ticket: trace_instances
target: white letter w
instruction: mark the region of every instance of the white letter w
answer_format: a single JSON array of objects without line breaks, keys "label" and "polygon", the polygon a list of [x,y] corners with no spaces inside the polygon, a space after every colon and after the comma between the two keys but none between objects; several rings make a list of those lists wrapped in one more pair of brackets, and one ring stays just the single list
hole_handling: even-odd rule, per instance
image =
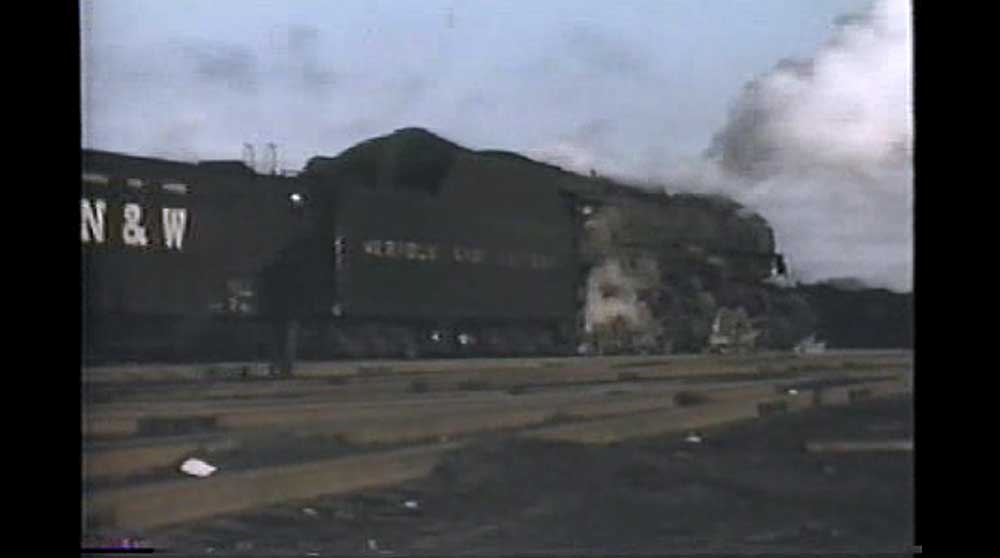
[{"label": "white letter w", "polygon": [[174,248],[181,251],[186,224],[186,209],[178,208],[163,208],[162,213],[163,233],[164,243],[167,248]]}]

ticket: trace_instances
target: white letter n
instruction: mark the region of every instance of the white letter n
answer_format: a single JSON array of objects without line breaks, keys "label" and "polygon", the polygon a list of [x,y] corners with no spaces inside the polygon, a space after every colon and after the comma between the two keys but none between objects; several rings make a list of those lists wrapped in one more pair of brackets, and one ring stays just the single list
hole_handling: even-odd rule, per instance
[{"label": "white letter n", "polygon": [[85,243],[90,243],[92,238],[94,242],[103,243],[105,235],[104,218],[106,211],[106,202],[98,198],[92,205],[90,201],[86,199],[81,199],[81,241]]}]

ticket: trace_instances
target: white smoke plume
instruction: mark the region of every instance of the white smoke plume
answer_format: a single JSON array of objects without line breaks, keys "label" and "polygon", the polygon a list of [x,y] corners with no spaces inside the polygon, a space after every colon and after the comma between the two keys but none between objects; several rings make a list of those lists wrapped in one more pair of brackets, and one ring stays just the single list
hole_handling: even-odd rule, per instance
[{"label": "white smoke plume", "polygon": [[647,165],[636,165],[595,151],[578,142],[535,149],[528,154],[584,174],[595,168],[602,174],[672,192],[718,193],[732,198],[765,217],[774,228],[779,251],[785,254],[796,280],[810,282],[847,277],[860,278],[865,284],[901,291],[912,290],[913,202],[912,32],[910,6],[908,0],[879,0],[867,14],[841,17],[830,40],[809,60],[781,60],[771,71],[749,83],[734,102],[727,122],[700,159],[665,162],[653,156]]},{"label": "white smoke plume", "polygon": [[848,276],[858,277],[871,285],[906,291],[912,289],[912,138],[912,45],[910,8],[907,0],[882,0],[866,15],[842,19],[832,39],[810,60],[781,62],[769,73],[748,84],[733,107],[728,123],[716,136],[705,161],[675,170],[671,181],[697,190],[726,192],[761,213],[774,225],[780,249],[789,255],[791,265],[801,280],[809,281]]},{"label": "white smoke plume", "polygon": [[624,273],[619,262],[615,260],[609,260],[594,268],[588,277],[587,290],[587,302],[585,310],[585,328],[589,333],[598,327],[620,319],[632,327],[638,326],[645,318],[644,308],[639,301],[634,279]]},{"label": "white smoke plume", "polygon": [[642,298],[643,292],[656,287],[660,281],[659,271],[655,261],[647,259],[640,260],[634,268],[624,269],[622,264],[617,258],[609,258],[593,268],[588,276],[586,301],[584,310],[585,324],[585,331],[592,336],[601,337],[602,329],[611,328],[618,322],[626,329],[630,338],[637,344],[652,348],[662,327],[654,316],[651,308]]},{"label": "white smoke plume", "polygon": [[654,259],[647,257],[634,258],[625,256],[616,242],[615,231],[620,230],[626,217],[616,207],[603,207],[588,219],[585,225],[586,233],[584,239],[586,258],[595,258],[595,265],[590,270],[587,280],[586,301],[584,305],[584,330],[598,344],[609,335],[625,334],[637,345],[652,348],[656,345],[657,337],[663,329],[643,296],[660,287],[661,279],[659,267]]},{"label": "white smoke plume", "polygon": [[604,207],[586,220],[584,242],[585,257],[594,258],[596,264],[590,269],[587,280],[584,313],[584,327],[586,332],[596,339],[602,332],[619,324],[631,333],[647,330],[655,323],[650,308],[640,298],[640,290],[656,287],[660,279],[655,261],[642,261],[641,269],[625,268],[617,256],[620,250],[615,244],[615,231],[622,227],[624,216],[616,207]]}]

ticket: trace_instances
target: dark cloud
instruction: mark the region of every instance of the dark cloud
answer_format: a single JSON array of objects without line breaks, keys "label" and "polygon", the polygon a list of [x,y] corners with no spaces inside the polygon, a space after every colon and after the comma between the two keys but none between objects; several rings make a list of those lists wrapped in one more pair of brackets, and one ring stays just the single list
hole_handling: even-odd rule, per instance
[{"label": "dark cloud", "polygon": [[815,65],[813,59],[804,59],[786,58],[779,61],[775,66],[775,71],[780,72],[788,72],[797,76],[803,79],[809,79],[814,75]]},{"label": "dark cloud", "polygon": [[321,33],[318,27],[308,25],[296,24],[288,26],[287,31],[289,50],[294,53],[314,53],[319,43]]},{"label": "dark cloud", "polygon": [[599,142],[615,130],[615,124],[608,118],[595,118],[579,126],[573,135],[573,139],[584,144],[591,144]]},{"label": "dark cloud", "polygon": [[249,47],[215,42],[196,42],[184,45],[181,49],[183,57],[192,65],[191,70],[196,85],[223,86],[231,90],[246,93],[258,93],[262,87],[276,87],[296,93],[304,93],[322,96],[328,94],[338,81],[337,74],[322,63],[323,57],[320,32],[315,26],[293,25],[284,30],[286,42],[285,56],[275,56],[273,60],[261,61]]},{"label": "dark cloud", "polygon": [[723,169],[735,175],[758,179],[763,179],[778,172],[777,153],[780,147],[772,136],[767,132],[766,124],[772,120],[774,111],[767,103],[759,81],[753,81],[745,87],[743,95],[734,105],[730,112],[729,119],[721,130],[714,135],[710,145],[704,154],[709,158],[717,160]]},{"label": "dark cloud", "polygon": [[324,58],[322,48],[322,33],[317,27],[306,25],[292,25],[287,28],[288,60],[288,70],[291,75],[296,86],[302,87],[306,91],[314,94],[323,95],[328,94],[338,81],[336,73],[321,62]]},{"label": "dark cloud", "polygon": [[853,25],[856,26],[867,25],[870,21],[870,14],[864,13],[854,13],[852,14],[846,14],[839,16],[834,20],[834,24],[839,27],[844,27]]},{"label": "dark cloud", "polygon": [[309,66],[305,66],[299,70],[299,82],[304,86],[306,90],[318,94],[327,94],[338,82],[337,74],[330,70]]},{"label": "dark cloud", "polygon": [[198,43],[186,46],[183,51],[186,56],[193,64],[193,71],[196,79],[211,84],[220,84],[238,91],[251,92],[257,90],[259,78],[259,70],[257,58],[249,48],[234,45]]},{"label": "dark cloud", "polygon": [[649,60],[619,37],[613,36],[588,27],[576,27],[567,33],[565,40],[568,54],[581,62],[591,71],[598,74],[605,74],[632,78],[645,76],[649,69]]}]

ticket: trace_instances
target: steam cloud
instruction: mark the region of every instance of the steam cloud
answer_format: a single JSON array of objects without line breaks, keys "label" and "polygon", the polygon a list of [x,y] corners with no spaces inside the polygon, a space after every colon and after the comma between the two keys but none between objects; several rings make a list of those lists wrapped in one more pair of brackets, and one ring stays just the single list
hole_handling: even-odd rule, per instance
[{"label": "steam cloud", "polygon": [[585,250],[588,256],[599,256],[599,263],[590,269],[587,280],[584,313],[584,329],[594,339],[599,339],[612,328],[617,326],[628,332],[639,345],[652,346],[663,329],[645,298],[661,286],[661,274],[656,260],[648,257],[626,259],[627,264],[617,257],[619,251],[615,244],[614,232],[622,226],[625,216],[615,207],[606,207],[599,210],[585,222]]},{"label": "steam cloud", "polygon": [[799,280],[811,281],[847,276],[857,277],[872,285],[907,291],[912,288],[912,93],[911,22],[907,0],[887,0],[877,3],[869,14],[842,18],[831,41],[810,60],[782,61],[769,73],[748,84],[733,107],[727,124],[717,133],[703,160],[675,170],[673,181],[697,190],[725,192],[763,214],[775,227],[780,248],[788,255]]},{"label": "steam cloud", "polygon": [[598,326],[609,323],[620,318],[630,327],[637,328],[652,320],[651,312],[645,304],[639,300],[639,287],[634,277],[622,270],[620,262],[612,259],[594,268],[588,278],[588,289],[587,304],[585,310],[586,330],[591,331]]},{"label": "steam cloud", "polygon": [[588,276],[586,304],[584,310],[585,330],[588,334],[600,336],[599,330],[603,327],[610,327],[617,322],[622,324],[632,334],[639,345],[652,346],[662,329],[648,304],[642,300],[643,292],[659,285],[659,270],[654,260],[642,260],[638,269],[623,269],[622,264],[617,259],[611,258],[593,268]]},{"label": "steam cloud", "polygon": [[786,255],[796,280],[807,282],[854,277],[869,285],[904,291],[912,290],[913,207],[911,15],[908,0],[879,0],[869,13],[840,17],[832,37],[811,59],[779,61],[771,71],[749,83],[732,105],[727,123],[717,132],[702,158],[664,163],[658,160],[646,164],[643,172],[634,162],[601,155],[589,146],[593,141],[569,141],[530,150],[528,154],[585,174],[594,168],[630,183],[667,184],[667,190],[728,195],[765,217],[775,229],[779,250]]}]

